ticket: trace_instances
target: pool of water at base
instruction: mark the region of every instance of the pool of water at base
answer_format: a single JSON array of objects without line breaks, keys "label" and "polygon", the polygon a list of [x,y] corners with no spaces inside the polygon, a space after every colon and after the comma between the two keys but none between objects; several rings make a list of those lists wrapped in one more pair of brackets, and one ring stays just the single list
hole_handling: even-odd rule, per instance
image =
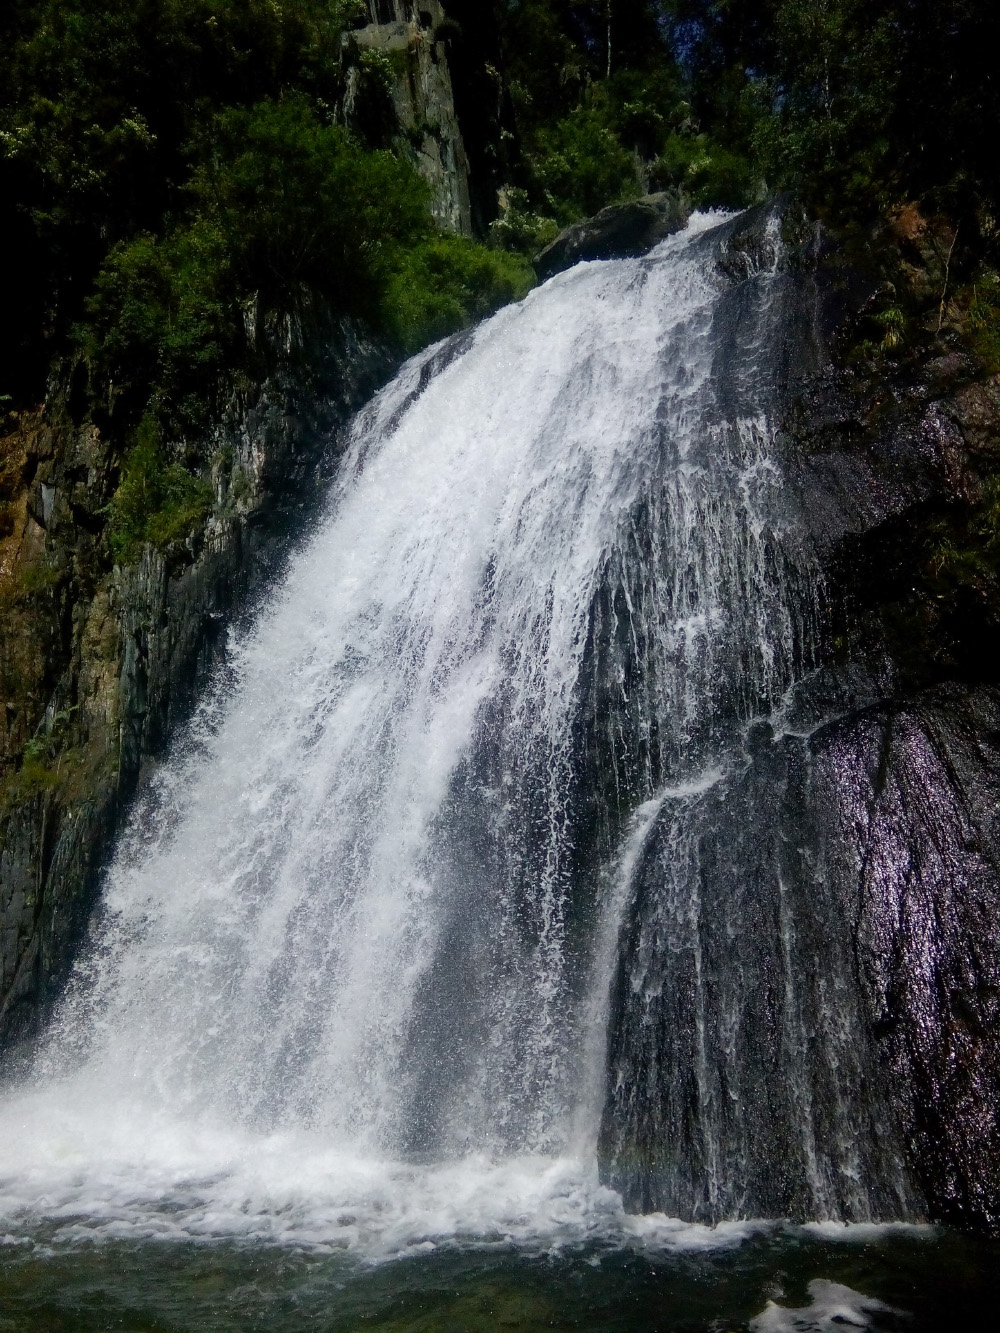
[{"label": "pool of water at base", "polygon": [[939,1229],[830,1229],[767,1225],[721,1247],[690,1252],[644,1252],[634,1249],[585,1248],[530,1254],[501,1243],[458,1246],[377,1264],[361,1264],[357,1258],[257,1244],[112,1241],[59,1250],[38,1239],[9,1238],[0,1250],[0,1333],[94,1333],[117,1329],[137,1333],[337,1333],[466,1333],[588,1330],[603,1333],[822,1333],[868,1329],[875,1333],[960,1333],[1000,1329],[1000,1244]]}]

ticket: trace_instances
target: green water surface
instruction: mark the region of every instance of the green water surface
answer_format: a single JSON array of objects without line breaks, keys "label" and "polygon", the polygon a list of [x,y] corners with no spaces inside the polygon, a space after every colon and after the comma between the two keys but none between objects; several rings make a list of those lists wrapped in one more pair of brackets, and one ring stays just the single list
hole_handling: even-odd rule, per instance
[{"label": "green water surface", "polygon": [[42,1240],[5,1244],[0,1251],[0,1333],[92,1333],[122,1329],[135,1333],[295,1333],[314,1330],[329,1333],[485,1333],[489,1331],[594,1330],[603,1333],[736,1333],[773,1300],[784,1307],[808,1306],[807,1282],[818,1277],[838,1282],[908,1313],[866,1325],[871,1329],[943,1333],[1000,1330],[1000,1244],[947,1232],[888,1232],[869,1240],[833,1241],[799,1229],[779,1228],[753,1235],[732,1247],[687,1254],[576,1249],[570,1252],[529,1256],[508,1247],[440,1250],[370,1266],[344,1255],[307,1253],[276,1247],[122,1240],[53,1251]]}]

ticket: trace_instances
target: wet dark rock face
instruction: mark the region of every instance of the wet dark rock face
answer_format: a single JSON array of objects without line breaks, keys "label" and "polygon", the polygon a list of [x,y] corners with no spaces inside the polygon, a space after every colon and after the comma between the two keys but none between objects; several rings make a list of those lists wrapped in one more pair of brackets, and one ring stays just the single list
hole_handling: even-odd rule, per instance
[{"label": "wet dark rock face", "polygon": [[621,945],[626,964],[619,973],[603,1147],[609,1177],[636,1210],[658,1209],[703,1221],[758,1215],[878,1220],[931,1218],[994,1229],[1000,1221],[1000,1139],[996,1111],[1000,1089],[1000,941],[1000,691],[949,685],[872,706],[821,727],[811,735],[772,737],[766,727],[749,738],[745,768],[700,798],[696,812],[680,799],[665,806],[646,844]]},{"label": "wet dark rock face", "polygon": [[661,1211],[708,1223],[739,1216],[845,1217],[857,1220],[921,1216],[923,1204],[906,1167],[900,1134],[887,1108],[855,968],[857,910],[850,911],[850,885],[830,864],[815,818],[812,755],[797,739],[773,743],[765,733],[756,737],[746,766],[695,800],[679,798],[666,803],[646,843],[623,936],[623,958],[614,999],[611,1093],[601,1134],[612,1180],[636,1211]]},{"label": "wet dark rock face", "polygon": [[856,924],[857,973],[880,1075],[900,1126],[915,1177],[935,1218],[996,1228],[1000,1221],[1000,937],[1000,691],[951,684],[888,702],[826,728],[813,739],[813,802],[822,817],[822,836]]},{"label": "wet dark rock face", "polygon": [[[796,539],[819,565],[824,626],[818,662],[770,719],[750,726],[720,779],[703,792],[664,801],[643,844],[622,929],[609,1035],[608,1086],[600,1143],[602,1174],[637,1212],[653,1209],[703,1221],[761,1215],[876,1220],[932,1218],[995,1231],[1000,1227],[1000,693],[997,687],[998,601],[988,573],[980,575],[974,534],[1000,451],[1000,390],[960,349],[934,347],[878,369],[849,369],[827,349],[865,293],[863,281],[838,266],[822,237],[786,215],[790,244],[778,318],[788,323],[786,368],[776,367],[770,410],[783,425],[787,489]],[[728,271],[762,248],[761,219],[750,214],[722,261]],[[738,384],[729,410],[744,411],[758,389]],[[940,569],[946,558],[961,572],[949,584]]]}]

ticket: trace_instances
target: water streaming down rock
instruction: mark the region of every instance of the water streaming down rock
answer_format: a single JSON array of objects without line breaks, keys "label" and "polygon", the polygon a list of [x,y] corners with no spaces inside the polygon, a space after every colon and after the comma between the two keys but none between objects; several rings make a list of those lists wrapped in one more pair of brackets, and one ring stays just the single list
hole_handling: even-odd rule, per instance
[{"label": "water streaming down rock", "polygon": [[[632,1205],[710,1221],[727,1215],[905,1216],[914,1210],[890,1143],[876,1164],[867,1148],[879,1135],[857,1107],[866,1054],[851,1047],[854,1016],[838,933],[809,950],[780,873],[782,831],[751,758],[789,710],[789,688],[812,665],[821,582],[787,487],[771,417],[804,334],[792,315],[777,213],[754,251],[732,246],[733,224],[704,216],[645,259],[588,265],[561,276],[466,337],[416,359],[358,420],[325,519],[253,631],[236,647],[229,675],[143,805],[110,873],[99,918],[33,1080],[46,1105],[140,1103],[186,1129],[238,1127],[253,1135],[309,1133],[355,1159],[454,1160],[471,1153],[595,1162],[606,1066],[611,1072],[600,1138],[605,1174]],[[824,1082],[806,1048],[820,1026],[829,1069]]]}]

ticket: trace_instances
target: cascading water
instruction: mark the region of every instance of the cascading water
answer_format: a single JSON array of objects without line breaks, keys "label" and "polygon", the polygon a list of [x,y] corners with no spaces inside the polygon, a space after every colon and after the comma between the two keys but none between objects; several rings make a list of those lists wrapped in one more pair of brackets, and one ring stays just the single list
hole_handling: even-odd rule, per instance
[{"label": "cascading water", "polygon": [[[0,1211],[71,1219],[87,1233],[290,1235],[389,1250],[447,1235],[621,1234],[636,1226],[597,1175],[598,1130],[609,1179],[633,1201],[706,1218],[752,1216],[771,1201],[766,1192],[726,1187],[753,1146],[730,1112],[718,1115],[720,1031],[733,1016],[734,990],[711,1015],[698,932],[698,857],[744,767],[747,729],[776,710],[812,656],[818,581],[796,531],[768,412],[782,287],[778,222],[768,227],[763,263],[727,250],[730,223],[705,215],[645,259],[586,265],[559,277],[464,338],[414,360],[357,421],[325,518],[252,632],[236,647],[226,679],[136,814],[108,878],[98,921],[32,1075],[0,1111]],[[679,1116],[649,1112],[667,1083],[703,1109],[691,1152]],[[652,1071],[660,1047],[643,1041],[659,1002],[678,1028],[668,1068]],[[821,1215],[879,1212],[816,1189],[798,1200]],[[662,1130],[685,1162],[649,1165],[645,1142]],[[688,1173],[712,1180],[710,1208],[695,1189],[661,1183]],[[809,1109],[800,1098],[790,1134],[807,1141]],[[638,1161],[661,1182],[652,1191],[634,1184]]]}]

